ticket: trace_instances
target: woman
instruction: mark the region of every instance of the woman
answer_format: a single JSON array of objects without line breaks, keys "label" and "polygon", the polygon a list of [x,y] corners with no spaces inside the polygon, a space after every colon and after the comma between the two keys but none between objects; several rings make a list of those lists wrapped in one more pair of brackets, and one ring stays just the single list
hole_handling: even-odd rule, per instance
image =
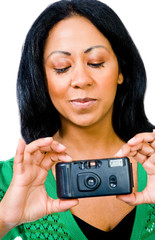
[{"label": "woman", "polygon": [[[146,86],[146,77],[143,63],[135,46],[124,26],[116,14],[107,5],[95,0],[73,0],[69,1],[61,1],[51,5],[39,16],[28,33],[23,51],[19,70],[17,86],[18,100],[21,119],[21,130],[23,137],[19,142],[14,160],[1,163],[1,196],[2,200],[0,204],[0,236],[4,239],[13,239],[19,235],[24,239],[97,239],[117,237],[121,239],[150,239],[155,234],[154,227],[155,220],[154,215],[154,206],[155,198],[154,189],[155,167],[154,163],[155,155],[155,137],[154,126],[148,122],[144,110],[143,100]],[[76,200],[64,200],[56,199],[55,164],[59,161],[67,162],[73,160],[129,156],[133,166],[134,188],[130,195],[87,198]]]}]

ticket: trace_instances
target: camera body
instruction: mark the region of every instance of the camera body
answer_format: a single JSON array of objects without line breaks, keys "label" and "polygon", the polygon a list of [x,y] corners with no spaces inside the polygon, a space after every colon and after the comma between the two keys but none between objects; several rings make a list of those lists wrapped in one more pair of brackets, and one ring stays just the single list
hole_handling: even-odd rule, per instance
[{"label": "camera body", "polygon": [[130,194],[132,191],[133,184],[132,165],[127,157],[123,158],[115,158],[101,159],[87,160],[83,160],[61,163],[56,163],[56,173],[57,193],[58,197],[62,199],[82,198],[87,197],[104,196],[115,195]]}]

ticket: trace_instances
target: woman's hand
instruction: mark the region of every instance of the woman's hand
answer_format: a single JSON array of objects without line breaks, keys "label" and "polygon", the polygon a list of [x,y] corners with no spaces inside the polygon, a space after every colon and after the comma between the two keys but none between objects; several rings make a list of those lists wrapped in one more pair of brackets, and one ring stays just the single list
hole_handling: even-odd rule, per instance
[{"label": "woman's hand", "polygon": [[48,214],[56,212],[65,211],[77,204],[79,200],[54,200],[48,196],[44,185],[48,172],[54,163],[58,161],[71,161],[71,159],[65,152],[66,148],[64,146],[53,140],[53,138],[43,138],[35,141],[26,146],[24,140],[20,139],[19,142],[14,160],[13,173],[13,177],[10,185],[5,195],[0,204],[0,222],[2,222],[6,228],[10,229],[22,223],[36,220]]},{"label": "woman's hand", "polygon": [[127,156],[132,157],[138,162],[142,164],[144,168],[147,173],[147,185],[145,189],[141,192],[135,192],[128,195],[124,195],[118,196],[116,197],[121,200],[126,202],[131,205],[136,205],[146,203],[155,203],[155,130],[151,133],[142,133],[138,134],[133,138],[128,141],[116,154],[115,157],[123,157]]}]

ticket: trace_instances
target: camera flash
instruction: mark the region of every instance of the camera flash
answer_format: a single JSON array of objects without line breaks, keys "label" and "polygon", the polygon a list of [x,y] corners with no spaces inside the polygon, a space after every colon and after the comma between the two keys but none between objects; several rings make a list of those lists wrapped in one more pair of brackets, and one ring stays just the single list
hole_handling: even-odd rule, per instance
[{"label": "camera flash", "polygon": [[109,163],[110,167],[123,167],[123,159],[112,159],[114,160],[110,160]]}]

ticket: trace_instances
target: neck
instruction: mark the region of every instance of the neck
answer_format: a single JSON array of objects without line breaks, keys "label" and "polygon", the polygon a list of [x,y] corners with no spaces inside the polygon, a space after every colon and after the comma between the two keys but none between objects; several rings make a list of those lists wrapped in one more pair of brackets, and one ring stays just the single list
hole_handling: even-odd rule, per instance
[{"label": "neck", "polygon": [[62,125],[62,126],[59,132],[55,135],[55,139],[66,146],[67,148],[67,152],[74,160],[86,158],[85,159],[99,158],[108,157],[113,157],[114,155],[119,149],[123,144],[123,142],[116,134],[113,129],[112,124],[108,124],[99,123],[92,126],[86,127],[80,127],[76,125],[71,124],[67,124],[63,120]]}]

